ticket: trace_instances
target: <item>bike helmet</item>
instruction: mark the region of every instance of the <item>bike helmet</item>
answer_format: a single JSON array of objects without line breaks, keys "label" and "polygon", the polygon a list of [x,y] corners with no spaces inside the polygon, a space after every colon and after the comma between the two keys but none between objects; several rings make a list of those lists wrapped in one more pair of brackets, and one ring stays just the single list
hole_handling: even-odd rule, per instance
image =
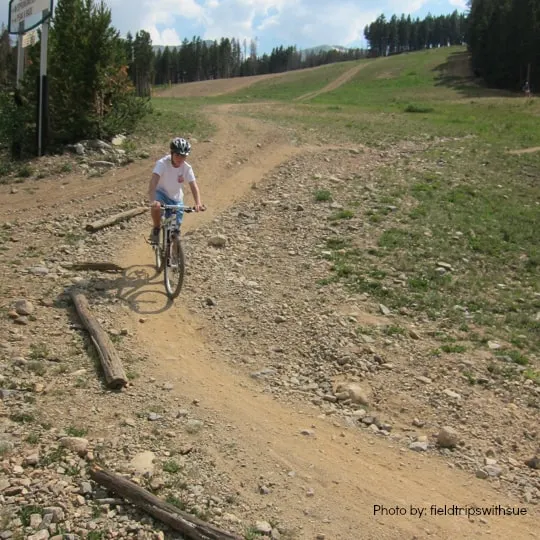
[{"label": "bike helmet", "polygon": [[191,144],[183,138],[177,137],[172,140],[170,144],[170,148],[171,152],[184,156],[188,156],[191,150]]}]

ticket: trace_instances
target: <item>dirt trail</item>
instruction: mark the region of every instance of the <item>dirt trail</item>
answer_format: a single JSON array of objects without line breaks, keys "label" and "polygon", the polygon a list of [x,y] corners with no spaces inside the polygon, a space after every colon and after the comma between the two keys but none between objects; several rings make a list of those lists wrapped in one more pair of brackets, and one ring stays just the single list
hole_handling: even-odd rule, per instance
[{"label": "dirt trail", "polygon": [[[301,532],[297,538],[312,539],[323,533],[327,539],[464,538],[536,538],[537,521],[533,515],[514,517],[490,517],[483,521],[452,516],[414,517],[409,512],[410,505],[429,508],[432,504],[489,507],[493,505],[518,504],[501,495],[487,484],[463,472],[449,468],[443,461],[393,447],[385,440],[367,439],[363,433],[321,418],[319,409],[310,406],[281,403],[261,391],[260,386],[225,362],[206,322],[197,318],[189,309],[190,298],[185,293],[172,305],[166,301],[160,276],[145,284],[135,292],[125,291],[124,297],[133,301],[132,324],[142,348],[151,352],[154,359],[152,371],[157,380],[170,381],[175,385],[170,399],[199,400],[201,407],[214,419],[213,428],[216,448],[209,448],[218,469],[228,471],[244,487],[242,497],[257,507],[262,497],[251,488],[261,476],[274,477],[280,489],[266,497],[266,505]],[[203,198],[209,209],[206,213],[187,217],[183,234],[219,215],[220,211],[248,194],[254,184],[275,167],[302,149],[284,142],[283,136],[265,124],[232,115],[233,107],[213,109],[212,121],[219,127],[209,152],[195,164]],[[152,260],[150,248],[140,240],[123,253],[117,262],[127,267],[148,267]],[[232,460],[218,452],[218,441],[234,439],[242,451],[242,459]],[[405,516],[373,516],[374,505],[399,506],[408,509]],[[225,168],[233,140],[243,149],[244,161]],[[142,313],[145,317],[144,325],[139,322]],[[311,488],[315,496],[306,495]],[[304,436],[301,430],[311,430]]]},{"label": "dirt trail", "polygon": [[293,100],[296,101],[302,101],[306,100],[311,99],[323,93],[327,93],[336,89],[350,80],[364,67],[368,64],[363,63],[357,65],[344,73],[321,89],[307,93],[298,97]]},{"label": "dirt trail", "polygon": [[[248,87],[260,81],[276,78],[295,76],[295,71],[290,72],[286,72],[221,79],[191,82],[185,83],[175,84],[165,88],[157,90],[154,94],[155,97],[166,98],[174,98],[197,97],[203,96],[208,97],[217,96],[236,92],[240,90]],[[315,70],[324,69],[325,65],[308,68],[303,68],[302,73]]]},{"label": "dirt trail", "polygon": [[519,155],[531,153],[540,152],[540,146],[536,147],[533,147],[516,150],[509,151],[508,153],[510,154]]}]

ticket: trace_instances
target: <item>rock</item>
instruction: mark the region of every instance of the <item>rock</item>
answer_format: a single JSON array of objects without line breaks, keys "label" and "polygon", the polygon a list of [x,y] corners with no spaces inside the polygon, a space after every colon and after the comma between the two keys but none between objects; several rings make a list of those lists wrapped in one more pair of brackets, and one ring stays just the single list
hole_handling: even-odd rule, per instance
[{"label": "rock", "polygon": [[525,461],[525,465],[533,469],[540,470],[540,459],[537,455],[529,460]]},{"label": "rock", "polygon": [[122,146],[126,139],[126,136],[124,135],[118,135],[114,137],[111,142],[113,146]]},{"label": "rock", "polygon": [[437,441],[438,445],[443,448],[452,448],[456,447],[459,442],[459,437],[458,433],[455,429],[446,426],[441,429],[438,434]]},{"label": "rock", "polygon": [[353,403],[364,405],[369,405],[369,401],[368,392],[357,383],[353,382],[348,383],[339,383],[335,390],[335,394],[342,393],[346,393],[346,395],[351,401]]},{"label": "rock", "polygon": [[32,535],[26,536],[27,540],[48,540],[50,537],[49,531],[45,529],[46,530],[41,530],[36,533]]},{"label": "rock", "polygon": [[460,400],[461,399],[461,395],[449,389],[446,389],[442,392],[446,395],[451,398],[456,400]]},{"label": "rock", "polygon": [[412,339],[416,340],[420,340],[421,338],[421,337],[416,330],[412,329],[409,329],[409,335]]},{"label": "rock", "polygon": [[145,451],[136,455],[130,462],[130,466],[138,473],[142,475],[147,474],[151,475],[154,470],[154,461],[156,456],[153,452],[149,451]]},{"label": "rock", "polygon": [[22,300],[18,300],[15,304],[14,308],[16,312],[18,315],[27,316],[31,315],[34,311],[34,307],[32,303],[27,300],[23,299]]},{"label": "rock", "polygon": [[270,535],[272,531],[272,527],[271,524],[265,521],[257,521],[255,524],[255,530],[259,533],[263,535]]},{"label": "rock", "polygon": [[27,466],[36,466],[39,462],[39,453],[37,452],[25,457],[24,461],[24,465]]},{"label": "rock", "polygon": [[203,427],[203,422],[199,420],[191,419],[186,424],[186,431],[189,433],[193,434],[197,433],[201,431]]},{"label": "rock", "polygon": [[29,269],[29,272],[35,275],[42,276],[48,275],[49,273],[49,269],[45,267],[39,266],[37,267],[33,267]]},{"label": "rock", "polygon": [[60,507],[56,506],[53,506],[49,507],[44,507],[43,512],[44,516],[51,515],[52,517],[52,523],[59,523],[64,521],[64,510]]},{"label": "rock", "polygon": [[92,492],[92,487],[91,483],[87,481],[83,481],[80,485],[80,489],[79,492],[83,495],[91,494]]},{"label": "rock", "polygon": [[488,345],[489,349],[493,350],[497,350],[501,348],[501,345],[497,342],[492,341],[488,341]]},{"label": "rock", "polygon": [[391,310],[389,308],[382,304],[379,304],[379,308],[381,312],[382,313],[386,316],[390,315],[391,314]]},{"label": "rock", "polygon": [[86,455],[89,443],[90,442],[86,439],[78,437],[64,437],[59,440],[61,446],[67,448],[83,457]]},{"label": "rock", "polygon": [[111,168],[115,166],[115,165],[113,162],[101,160],[98,160],[93,162],[90,164],[94,167],[102,167]]},{"label": "rock", "polygon": [[208,245],[219,248],[225,247],[227,243],[227,239],[225,236],[221,235],[217,235],[212,237],[208,240]]},{"label": "rock", "polygon": [[86,141],[86,143],[87,147],[100,150],[108,150],[112,149],[111,145],[102,140],[96,139],[97,140],[92,140]]},{"label": "rock", "polygon": [[428,449],[428,442],[426,441],[414,441],[416,442],[412,442],[409,446],[409,449],[415,451],[420,452],[429,450]]}]

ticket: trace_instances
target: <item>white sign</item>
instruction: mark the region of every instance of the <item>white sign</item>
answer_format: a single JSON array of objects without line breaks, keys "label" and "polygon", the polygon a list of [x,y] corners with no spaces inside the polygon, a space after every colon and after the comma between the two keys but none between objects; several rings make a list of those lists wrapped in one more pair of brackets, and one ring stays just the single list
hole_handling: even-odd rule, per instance
[{"label": "white sign", "polygon": [[27,23],[31,19],[41,15],[44,10],[51,8],[51,0],[14,0],[10,5],[10,26],[11,32],[16,32],[20,23],[23,22]]},{"label": "white sign", "polygon": [[35,43],[37,43],[39,36],[38,32],[38,28],[36,28],[28,32],[23,35],[23,42],[22,44],[23,48],[27,48],[26,47],[35,45]]}]

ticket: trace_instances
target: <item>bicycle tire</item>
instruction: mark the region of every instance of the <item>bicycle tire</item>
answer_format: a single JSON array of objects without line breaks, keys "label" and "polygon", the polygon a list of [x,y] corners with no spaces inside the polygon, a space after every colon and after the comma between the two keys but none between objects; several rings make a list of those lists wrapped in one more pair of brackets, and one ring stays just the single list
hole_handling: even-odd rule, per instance
[{"label": "bicycle tire", "polygon": [[163,269],[164,255],[164,251],[163,246],[161,241],[157,241],[159,242],[155,245],[153,247],[155,259],[155,265],[157,274],[159,275]]},{"label": "bicycle tire", "polygon": [[165,258],[164,271],[164,282],[167,295],[170,299],[174,299],[180,294],[183,284],[185,269],[185,258],[182,244],[179,238],[175,238],[168,244],[168,253]]}]

